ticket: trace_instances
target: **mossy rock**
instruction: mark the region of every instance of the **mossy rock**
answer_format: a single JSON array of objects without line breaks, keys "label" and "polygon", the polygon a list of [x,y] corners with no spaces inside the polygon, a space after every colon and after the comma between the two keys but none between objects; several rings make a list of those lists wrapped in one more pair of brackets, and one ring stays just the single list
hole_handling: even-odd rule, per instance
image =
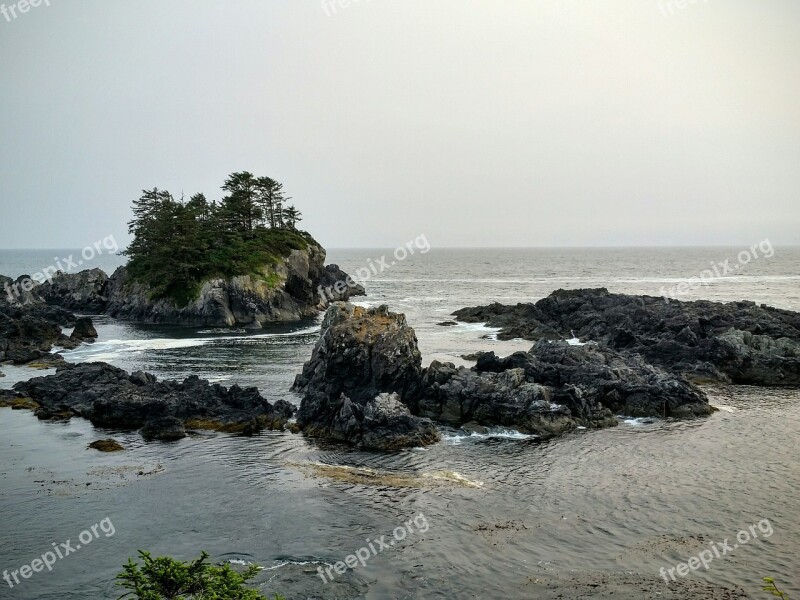
[{"label": "mossy rock", "polygon": [[0,398],[0,407],[9,407],[15,410],[36,410],[41,406],[30,398],[21,397],[23,398]]},{"label": "mossy rock", "polygon": [[116,452],[123,451],[126,449],[114,439],[105,439],[93,442],[87,446],[88,448],[97,450],[101,452]]},{"label": "mossy rock", "polygon": [[252,435],[262,430],[283,430],[285,425],[285,420],[280,418],[271,418],[267,416],[261,415],[248,421],[230,423],[226,423],[212,419],[195,418],[186,420],[183,425],[188,429],[193,430],[202,430],[236,434]]}]

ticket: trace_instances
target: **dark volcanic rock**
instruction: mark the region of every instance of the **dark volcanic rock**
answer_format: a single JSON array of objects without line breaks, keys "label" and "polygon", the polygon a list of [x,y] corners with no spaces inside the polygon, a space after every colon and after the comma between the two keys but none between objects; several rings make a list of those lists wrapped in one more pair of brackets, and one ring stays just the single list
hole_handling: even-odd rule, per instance
[{"label": "dark volcanic rock", "polygon": [[297,421],[299,426],[308,433],[371,448],[394,449],[408,445],[422,445],[436,442],[440,437],[429,421],[411,416],[401,404],[401,399],[416,397],[422,377],[421,358],[414,330],[408,326],[403,315],[390,313],[386,307],[367,309],[337,302],[328,309],[322,325],[322,333],[310,359],[296,379],[294,389],[304,394]]},{"label": "dark volcanic rock", "polygon": [[617,424],[614,415],[669,417],[688,417],[708,415],[713,411],[703,393],[690,383],[645,362],[641,357],[626,355],[595,346],[572,346],[566,343],[542,340],[528,352],[519,352],[505,358],[499,358],[492,352],[480,354],[475,369],[456,368],[450,363],[434,362],[426,371],[420,400],[411,407],[416,413],[457,426],[469,423],[509,426],[542,436],[556,435],[578,427],[603,427]]},{"label": "dark volcanic rock", "polygon": [[301,426],[306,433],[339,441],[370,450],[392,451],[404,448],[429,445],[439,441],[440,436],[436,428],[430,420],[412,416],[407,406],[402,403],[398,395],[384,393],[363,404],[354,402],[342,394],[337,402],[327,402],[329,419],[323,422],[304,422]]},{"label": "dark volcanic rock", "polygon": [[[705,416],[713,411],[703,393],[695,386],[682,378],[650,364],[637,355],[624,354],[596,345],[575,346],[562,342],[549,342],[539,341],[528,353],[517,353],[505,358],[498,358],[491,352],[481,356],[476,366],[478,372],[501,372],[519,367],[524,370],[526,379],[552,388],[557,394],[559,390],[577,391],[584,400],[598,403],[614,413],[630,416],[679,417]],[[583,418],[581,407],[567,402],[573,411],[573,416]]]},{"label": "dark volcanic rock", "polygon": [[639,354],[651,363],[701,379],[711,379],[758,385],[800,385],[800,313],[745,302],[721,303],[705,301],[684,302],[655,297],[612,294],[603,288],[591,290],[559,290],[534,304],[508,306],[497,304],[460,310],[453,314],[460,320],[468,322],[484,322],[491,326],[502,328],[499,339],[523,338],[532,340],[561,339],[577,335],[582,339],[600,342],[625,353]]},{"label": "dark volcanic rock", "polygon": [[98,314],[103,312],[107,306],[108,300],[106,293],[109,278],[102,269],[97,268],[72,274],[59,272],[50,280],[37,287],[36,291],[48,304],[57,305],[67,309],[81,312]]},{"label": "dark volcanic rock", "polygon": [[530,350],[499,359],[493,352],[477,354],[477,367],[470,369],[436,361],[423,371],[414,331],[406,324],[404,316],[388,312],[386,307],[369,310],[340,303],[331,306],[323,323],[321,338],[294,385],[304,396],[297,422],[307,432],[366,447],[383,449],[429,443],[438,438],[431,425],[412,416],[417,415],[453,425],[505,426],[547,437],[580,427],[616,426],[615,414],[661,417],[689,417],[707,415],[713,410],[700,390],[682,378],[645,362],[640,356],[625,354],[597,345],[574,346],[567,343],[541,341]]},{"label": "dark volcanic rock", "polygon": [[186,431],[183,422],[178,418],[171,416],[155,418],[148,421],[141,430],[142,437],[146,440],[174,441],[186,437]]},{"label": "dark volcanic rock", "polygon": [[50,352],[55,345],[65,348],[73,348],[80,344],[79,340],[71,339],[63,335],[61,327],[73,325],[77,318],[63,309],[42,304],[12,305],[0,303],[0,361],[10,361],[19,364],[52,359]]},{"label": "dark volcanic rock", "polygon": [[615,425],[616,421],[611,413],[598,404],[584,402],[579,413],[573,417],[569,407],[557,401],[553,390],[526,379],[525,369],[516,368],[494,373],[482,373],[463,367],[455,368],[453,364],[434,361],[426,371],[423,391],[419,400],[413,407],[417,413],[456,427],[467,424],[506,426],[542,436],[556,435],[575,428],[580,425],[589,426]]},{"label": "dark volcanic rock", "polygon": [[98,333],[94,327],[91,319],[87,317],[81,317],[76,320],[75,328],[70,336],[71,340],[80,341],[93,341],[98,337]]},{"label": "dark volcanic rock", "polygon": [[130,375],[122,370],[104,363],[86,363],[77,365],[70,364],[58,369],[55,375],[36,378],[15,385],[14,390],[22,395],[33,399],[42,407],[37,410],[39,418],[48,419],[76,415],[86,418],[97,426],[126,429],[137,429],[149,424],[147,431],[160,440],[179,430],[158,419],[171,417],[188,426],[229,431],[242,431],[248,428],[282,428],[295,409],[285,400],[272,405],[255,388],[223,387],[192,375],[182,382],[166,381],[160,382],[151,374],[139,372]]},{"label": "dark volcanic rock", "polygon": [[320,306],[324,308],[333,302],[340,301],[347,301],[350,297],[357,296],[365,296],[366,292],[364,287],[356,282],[335,263],[325,266],[321,274],[318,285],[317,290]]}]

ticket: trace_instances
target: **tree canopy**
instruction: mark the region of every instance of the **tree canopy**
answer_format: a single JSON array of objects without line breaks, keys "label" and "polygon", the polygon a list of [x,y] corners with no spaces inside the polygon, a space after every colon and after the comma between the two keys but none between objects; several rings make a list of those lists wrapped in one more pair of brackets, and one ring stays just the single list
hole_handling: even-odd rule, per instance
[{"label": "tree canopy", "polygon": [[177,200],[167,190],[143,190],[141,197],[133,202],[133,218],[127,225],[133,240],[124,253],[130,259],[128,267],[132,278],[148,285],[156,298],[170,298],[180,305],[185,305],[196,297],[202,283],[210,278],[244,275],[268,276],[267,270],[292,250],[305,248],[311,239],[309,234],[296,230],[302,214],[285,197],[282,184],[268,177],[255,177],[250,171],[231,173],[221,188],[226,195],[219,201],[210,201],[201,193]]}]

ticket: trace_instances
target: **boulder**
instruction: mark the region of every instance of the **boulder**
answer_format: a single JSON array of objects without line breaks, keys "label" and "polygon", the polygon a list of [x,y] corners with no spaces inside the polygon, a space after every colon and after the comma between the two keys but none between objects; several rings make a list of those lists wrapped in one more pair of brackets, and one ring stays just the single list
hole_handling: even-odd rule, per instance
[{"label": "boulder", "polygon": [[414,417],[396,394],[383,393],[366,403],[359,404],[342,394],[337,403],[332,403],[331,409],[332,417],[328,423],[320,424],[305,424],[304,430],[307,433],[350,444],[363,449],[386,451],[395,451],[403,448],[429,445],[439,441],[440,436],[436,428],[430,420]]},{"label": "boulder", "polygon": [[94,341],[99,336],[90,318],[86,317],[81,317],[76,320],[76,324],[70,337],[73,341]]},{"label": "boulder", "polygon": [[455,368],[453,364],[434,361],[426,371],[423,390],[419,401],[414,404],[415,412],[455,427],[470,424],[511,427],[520,431],[546,437],[557,435],[580,426],[599,426],[616,424],[612,414],[597,403],[582,403],[582,410],[573,415],[569,407],[559,401],[564,399],[555,390],[527,380],[525,371],[520,368],[506,370],[496,373],[483,373],[463,367]]},{"label": "boulder", "polygon": [[108,302],[106,291],[109,279],[105,272],[98,268],[72,274],[59,271],[52,278],[36,288],[36,292],[49,304],[60,306],[67,309],[87,313],[99,314],[104,311]]},{"label": "boulder", "polygon": [[356,282],[336,264],[329,264],[323,270],[317,288],[317,295],[320,307],[324,309],[333,302],[340,301],[346,301],[355,296],[365,296],[366,292],[364,287]]},{"label": "boulder", "polygon": [[296,379],[293,389],[304,394],[297,420],[301,430],[314,435],[331,438],[366,447],[398,448],[408,445],[424,445],[440,439],[431,423],[413,416],[402,408],[401,399],[415,397],[419,390],[422,376],[421,357],[413,329],[407,325],[404,315],[389,312],[386,306],[368,309],[343,303],[335,303],[328,309],[322,324],[322,332],[310,359]]},{"label": "boulder", "polygon": [[101,452],[107,452],[105,453],[124,451],[125,449],[120,443],[113,439],[105,439],[93,442],[88,445],[88,448],[97,450]]}]

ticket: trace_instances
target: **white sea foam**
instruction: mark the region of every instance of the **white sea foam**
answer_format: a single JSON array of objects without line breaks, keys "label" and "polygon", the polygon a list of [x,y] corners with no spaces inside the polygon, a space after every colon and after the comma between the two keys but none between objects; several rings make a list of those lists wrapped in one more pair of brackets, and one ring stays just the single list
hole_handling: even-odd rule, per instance
[{"label": "white sea foam", "polygon": [[618,415],[617,418],[623,423],[630,426],[639,426],[652,424],[659,419],[651,417],[630,417],[622,415]]},{"label": "white sea foam", "polygon": [[497,439],[520,440],[536,439],[538,436],[530,434],[525,434],[515,430],[498,428],[483,433],[473,432],[468,433],[448,434],[443,435],[443,441],[449,445],[459,445],[466,440]]},{"label": "white sea foam", "polygon": [[232,335],[198,338],[159,338],[122,340],[116,339],[98,341],[90,345],[83,345],[75,349],[63,353],[70,360],[111,360],[127,355],[141,353],[147,351],[160,351],[198,347],[226,341],[238,341],[246,342],[257,340],[292,337],[314,334],[320,331],[319,326],[315,326],[296,331],[284,333],[269,333],[249,335]]}]

